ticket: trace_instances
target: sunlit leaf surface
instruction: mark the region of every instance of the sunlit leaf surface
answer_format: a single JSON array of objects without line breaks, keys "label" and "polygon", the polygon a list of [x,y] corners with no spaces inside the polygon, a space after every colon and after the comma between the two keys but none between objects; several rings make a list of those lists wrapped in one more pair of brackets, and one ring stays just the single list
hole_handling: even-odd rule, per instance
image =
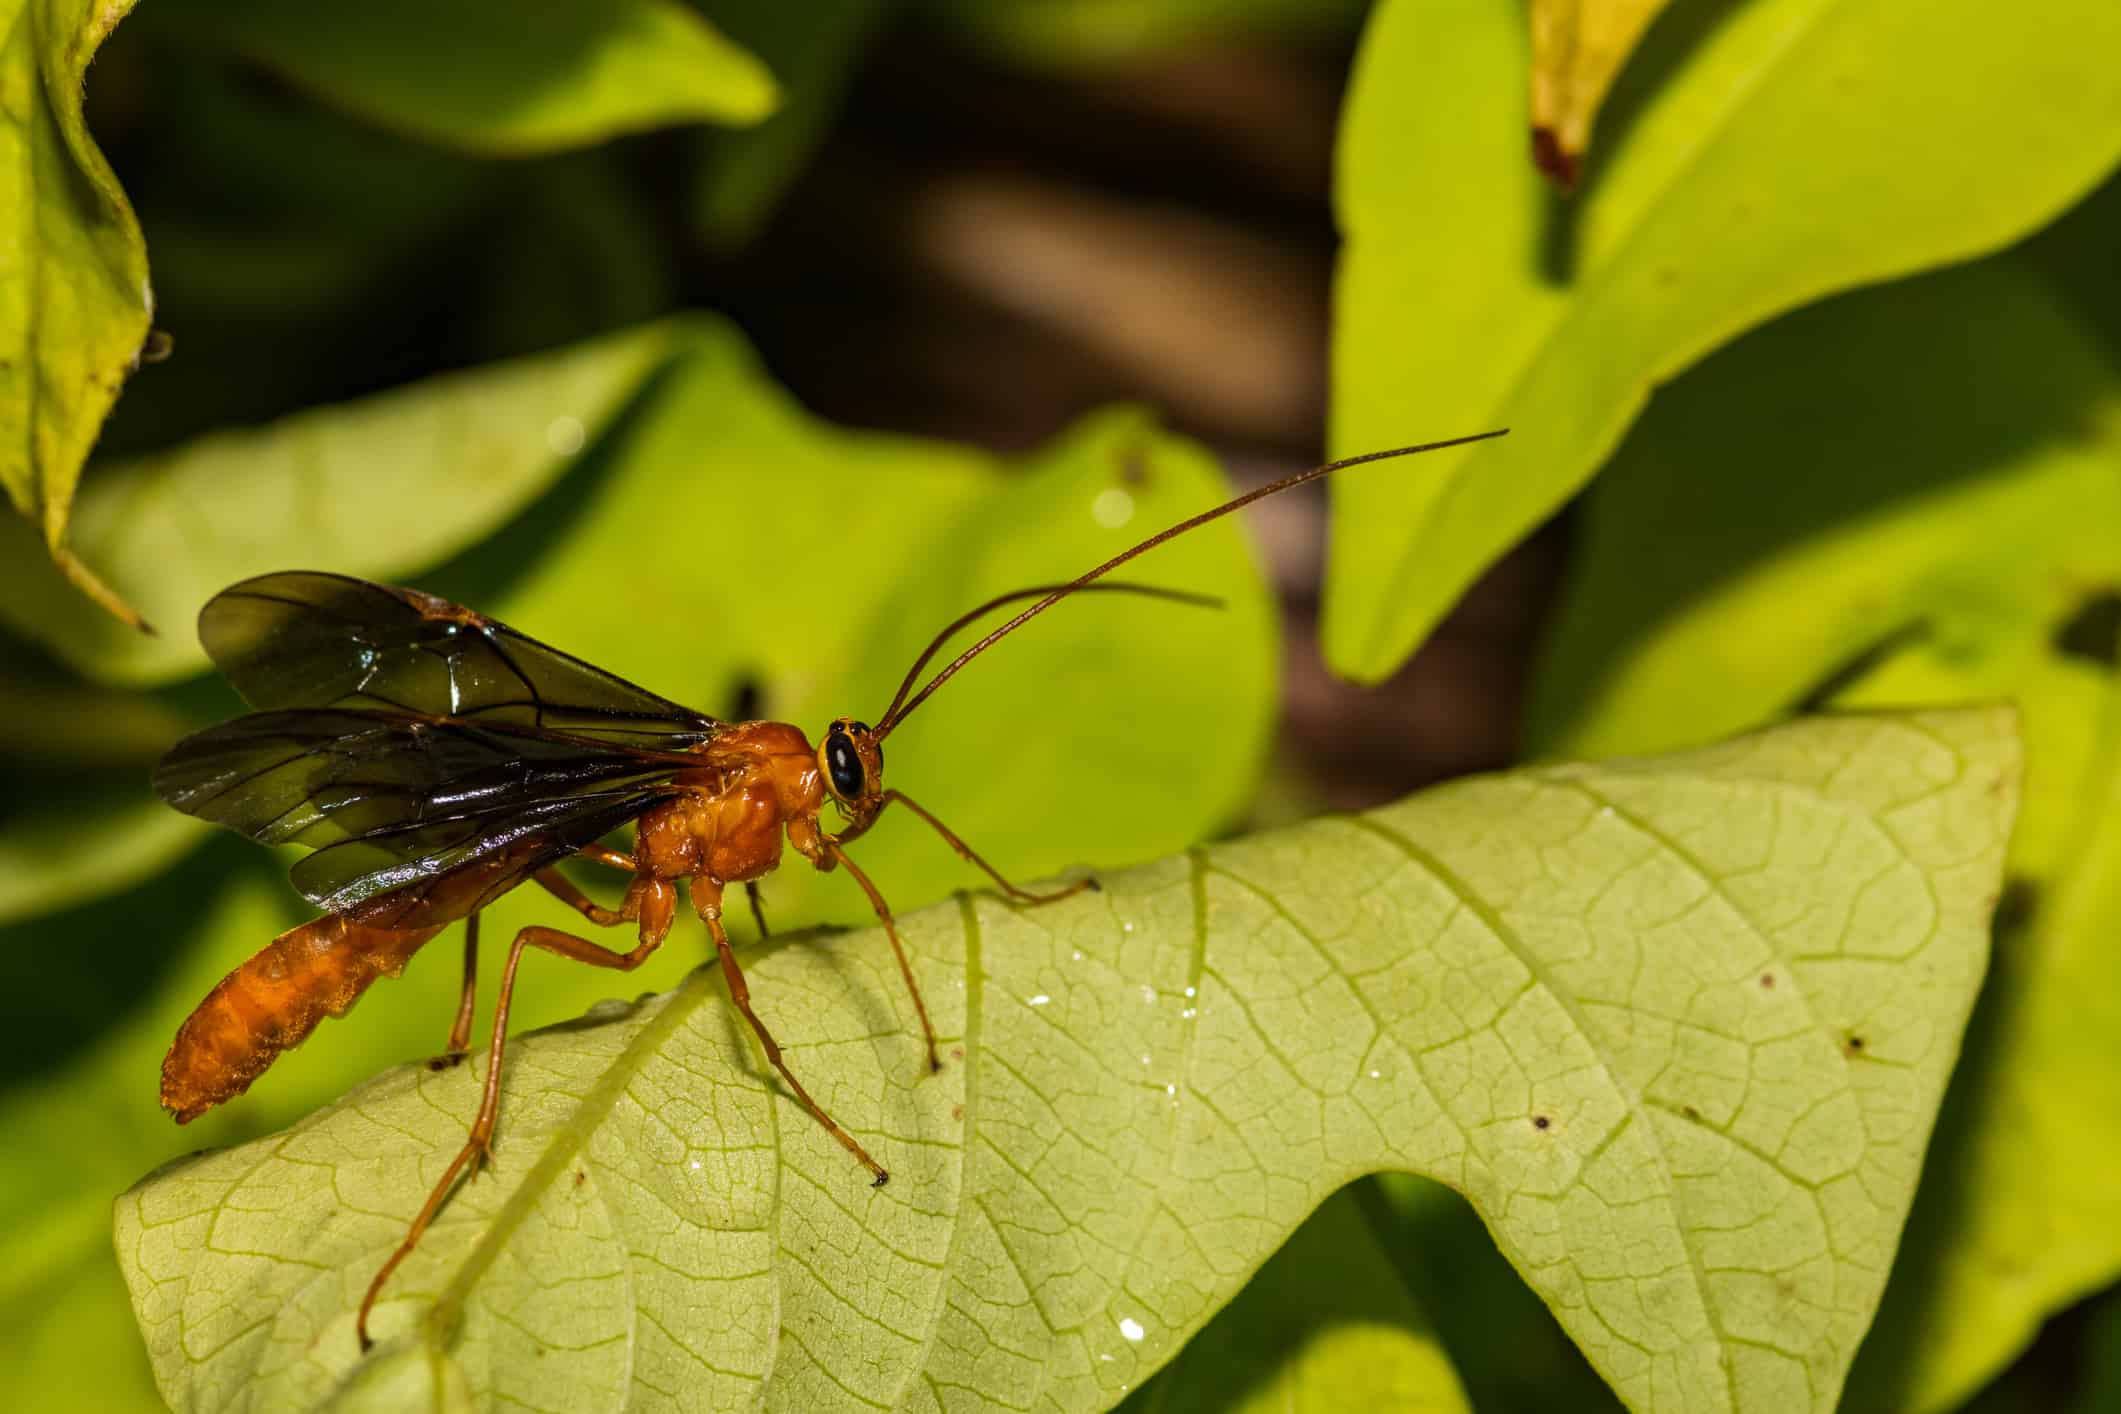
[{"label": "sunlit leaf surface", "polygon": [[1674,8],[1627,65],[1578,196],[1559,199],[1525,158],[1526,33],[1521,9],[1484,0],[1396,0],[1379,8],[1365,37],[1343,126],[1337,199],[1345,240],[1337,297],[1332,443],[1339,454],[1508,424],[1510,438],[1337,482],[1324,625],[1329,656],[1339,670],[1373,681],[1396,669],[1478,573],[1589,480],[1656,386],[1741,331],[1820,295],[1991,250],[2042,223],[2096,183],[2121,153],[2121,8],[2106,0],[2040,0],[2002,7],[1982,0],[1774,0]]},{"label": "sunlit leaf surface", "polygon": [[1533,769],[1444,787],[1375,813],[1221,845],[1106,877],[1105,891],[1027,913],[975,894],[905,920],[951,1064],[925,1077],[907,1001],[876,933],[784,941],[752,953],[752,991],[816,1094],[895,1170],[881,1190],[770,1084],[714,973],[520,1042],[510,1056],[498,1174],[463,1189],[378,1309],[379,1350],[358,1366],[352,1314],[371,1273],[461,1138],[480,1067],[394,1069],[275,1136],[158,1172],[119,1202],[116,1239],[165,1392],[178,1404],[321,1405],[348,1383],[441,1407],[464,1396],[552,1409],[692,1406],[1105,1408],[1171,1356],[1312,1209],[1355,1174],[1405,1166],[1459,1186],[1592,1359],[1637,1408],[1829,1410],[1883,1283],[1985,954],[2017,779],[2012,715],[1993,709],[1812,720],[1679,757]]},{"label": "sunlit leaf surface", "polygon": [[2010,698],[2024,712],[2028,749],[2025,809],[2012,846],[2013,915],[1910,1227],[1908,1248],[1851,1389],[1851,1408],[1951,1409],[2011,1360],[2047,1315],[2121,1274],[2121,1150],[2111,1126],[2084,1121],[2121,1107],[2121,995],[2113,985],[2121,902],[2113,884],[2121,857],[2121,540],[2121,365],[2055,286],[2015,256],[1826,303],[1756,333],[1691,373],[1642,421],[1592,499],[1578,567],[1535,695],[1534,734],[1542,750],[1663,749],[1817,700],[1877,705]]}]

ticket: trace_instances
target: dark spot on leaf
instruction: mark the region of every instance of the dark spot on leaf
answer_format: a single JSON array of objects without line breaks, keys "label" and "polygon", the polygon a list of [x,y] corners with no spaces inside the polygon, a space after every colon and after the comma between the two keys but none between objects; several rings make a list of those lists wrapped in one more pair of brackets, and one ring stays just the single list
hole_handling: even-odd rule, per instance
[{"label": "dark spot on leaf", "polygon": [[1691,1105],[1686,1105],[1681,1108],[1682,1115],[1689,1120],[1698,1122],[1701,1118],[1701,1114],[1697,1108]]},{"label": "dark spot on leaf", "polygon": [[965,1057],[965,1050],[961,1047],[955,1047],[951,1053],[953,1058],[962,1061]]},{"label": "dark spot on leaf", "polygon": [[1542,1114],[1533,1116],[1532,1122],[1535,1128],[1543,1131],[1550,1127],[1551,1121],[1548,1116]]},{"label": "dark spot on leaf", "polygon": [[1849,1033],[1844,1039],[1844,1050],[1848,1055],[1853,1056],[1859,1055],[1864,1051],[1866,1044],[1865,1038],[1861,1034],[1855,1033]]},{"label": "dark spot on leaf", "polygon": [[1119,479],[1122,485],[1132,488],[1142,487],[1148,483],[1148,460],[1144,447],[1138,443],[1133,443],[1121,450],[1118,459]]},{"label": "dark spot on leaf", "polygon": [[748,675],[739,679],[734,692],[730,716],[733,721],[750,721],[758,719],[763,705],[763,685],[757,677]]},{"label": "dark spot on leaf", "polygon": [[1770,973],[1763,973],[1759,979],[1759,985],[1764,989],[1773,989],[1776,985],[1776,980],[1774,974]]},{"label": "dark spot on leaf", "polygon": [[962,1121],[964,1114],[964,1108],[962,1104],[953,1106],[952,1113],[952,1119]]},{"label": "dark spot on leaf", "polygon": [[2091,662],[2109,670],[2121,667],[2121,588],[2110,587],[2095,592],[2083,600],[2069,619],[2056,629],[2052,640],[2055,650],[2061,655]]},{"label": "dark spot on leaf", "polygon": [[575,1173],[574,1178],[574,1186],[579,1187],[585,1184],[587,1179],[586,1170],[578,1168]]}]

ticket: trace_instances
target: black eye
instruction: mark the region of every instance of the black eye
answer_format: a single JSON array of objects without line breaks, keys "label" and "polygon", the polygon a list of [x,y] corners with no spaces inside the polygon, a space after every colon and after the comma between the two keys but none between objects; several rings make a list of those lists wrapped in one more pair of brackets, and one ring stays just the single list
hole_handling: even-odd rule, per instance
[{"label": "black eye", "polygon": [[864,773],[860,760],[852,744],[844,733],[836,729],[829,734],[826,749],[827,763],[834,791],[843,799],[856,799],[863,793]]},{"label": "black eye", "polygon": [[855,721],[850,723],[850,730],[854,733],[866,735],[871,731],[868,725],[859,721]]}]

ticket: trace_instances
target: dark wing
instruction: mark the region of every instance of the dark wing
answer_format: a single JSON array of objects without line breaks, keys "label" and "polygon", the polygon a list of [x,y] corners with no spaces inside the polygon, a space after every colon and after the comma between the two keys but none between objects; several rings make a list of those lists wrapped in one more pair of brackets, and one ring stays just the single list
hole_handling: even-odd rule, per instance
[{"label": "dark wing", "polygon": [[445,922],[477,909],[536,870],[574,853],[676,793],[672,777],[698,762],[508,727],[370,709],[323,708],[270,711],[248,715],[185,738],[157,764],[154,787],[172,806],[267,844],[300,843],[316,851],[295,864],[290,875],[297,889],[318,907],[382,926],[408,928]]},{"label": "dark wing", "polygon": [[654,751],[680,751],[714,737],[723,725],[710,716],[662,698],[470,610],[434,596],[333,574],[299,571],[259,576],[224,589],[202,608],[198,629],[204,648],[247,702],[259,709],[338,707],[394,709],[414,715],[455,717],[485,725],[543,728]]}]

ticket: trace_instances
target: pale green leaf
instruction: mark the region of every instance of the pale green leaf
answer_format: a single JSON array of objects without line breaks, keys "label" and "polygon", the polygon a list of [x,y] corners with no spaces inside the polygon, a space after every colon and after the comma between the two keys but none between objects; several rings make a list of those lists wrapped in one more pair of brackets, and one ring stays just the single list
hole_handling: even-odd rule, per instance
[{"label": "pale green leaf", "polygon": [[566,350],[433,379],[347,404],[306,410],[265,427],[222,432],[101,469],[81,499],[73,545],[165,631],[145,638],[88,611],[53,573],[20,550],[23,537],[0,524],[0,619],[88,675],[115,682],[147,685],[198,672],[207,664],[191,630],[197,610],[214,591],[243,576],[292,567],[329,568],[386,579],[430,564],[474,542],[536,498],[639,391],[645,379],[697,336],[698,326],[682,321],[607,336]]},{"label": "pale green leaf", "polygon": [[2121,8],[2106,0],[2039,0],[2001,7],[1978,0],[1768,0],[1734,7],[1682,6],[1653,30],[1622,76],[1584,192],[1564,204],[1525,160],[1526,35],[1520,9],[1483,0],[1395,0],[1374,17],[1359,59],[1340,152],[1338,205],[1346,242],[1338,284],[1332,444],[1347,453],[1507,425],[1510,438],[1336,483],[1325,615],[1328,654],[1338,669],[1370,681],[1394,671],[1478,573],[1588,481],[1657,385],[1745,329],[1822,294],[1991,250],[2037,226],[2091,187],[2121,154]]},{"label": "pale green leaf", "polygon": [[335,105],[396,131],[480,153],[510,156],[584,145],[644,129],[691,121],[747,125],[763,119],[777,103],[775,84],[764,66],[680,0],[540,0],[528,5],[499,0],[310,0],[291,6],[269,0],[173,0],[157,21],[182,27],[267,65]]},{"label": "pale green leaf", "polygon": [[1457,1414],[1470,1408],[1434,1333],[1386,1259],[1351,1193],[1344,1191],[1327,1200],[1209,1324],[1192,1338],[1171,1364],[1121,1406],[1122,1414],[1329,1414],[1357,1410],[1393,1411],[1397,1414]]},{"label": "pale green leaf", "polygon": [[[895,1170],[881,1190],[770,1084],[713,971],[696,971],[676,990],[516,1042],[507,1067],[498,1173],[461,1190],[378,1308],[380,1378],[418,1368],[477,1399],[560,1409],[693,1406],[1105,1408],[1171,1356],[1313,1208],[1353,1176],[1388,1166],[1426,1172],[1458,1186],[1605,1375],[1640,1409],[1829,1409],[1873,1310],[1978,980],[2016,790],[2016,735],[2007,709],[1812,720],[1680,757],[1535,769],[1454,784],[1361,818],[1319,822],[1106,876],[1104,892],[1022,913],[980,894],[905,918],[904,929],[952,1063],[925,1077],[907,1000],[877,933],[780,941],[751,953],[752,994],[813,1091]],[[358,1374],[352,1315],[367,1280],[461,1137],[483,1066],[389,1071],[284,1134],[163,1170],[120,1199],[116,1238],[165,1393],[177,1404],[317,1406]]]},{"label": "pale green leaf", "polygon": [[0,212],[8,212],[9,230],[0,240],[0,487],[75,583],[116,613],[125,611],[66,548],[69,510],[85,459],[149,331],[153,302],[142,235],[126,196],[87,131],[81,108],[86,69],[105,36],[131,9],[132,0],[0,0]]},{"label": "pale green leaf", "polygon": [[2121,575],[2121,367],[2053,287],[2013,256],[1836,300],[1758,331],[1689,374],[1637,427],[1591,500],[1577,570],[1534,693],[1533,738],[1546,751],[1660,749],[1780,713],[1813,696],[1870,704],[2013,698],[2025,714],[2029,752],[2025,805],[2010,859],[2031,916],[2003,951],[1910,1228],[1909,1249],[1852,1387],[1852,1408],[1948,1409],[2009,1361],[2048,1314],[2121,1273],[2121,1144],[2085,1116],[2121,1109],[2121,1018],[2111,977],[2121,906],[2110,882],[2121,857],[2121,680],[2093,645],[2063,651],[2072,626]]}]

